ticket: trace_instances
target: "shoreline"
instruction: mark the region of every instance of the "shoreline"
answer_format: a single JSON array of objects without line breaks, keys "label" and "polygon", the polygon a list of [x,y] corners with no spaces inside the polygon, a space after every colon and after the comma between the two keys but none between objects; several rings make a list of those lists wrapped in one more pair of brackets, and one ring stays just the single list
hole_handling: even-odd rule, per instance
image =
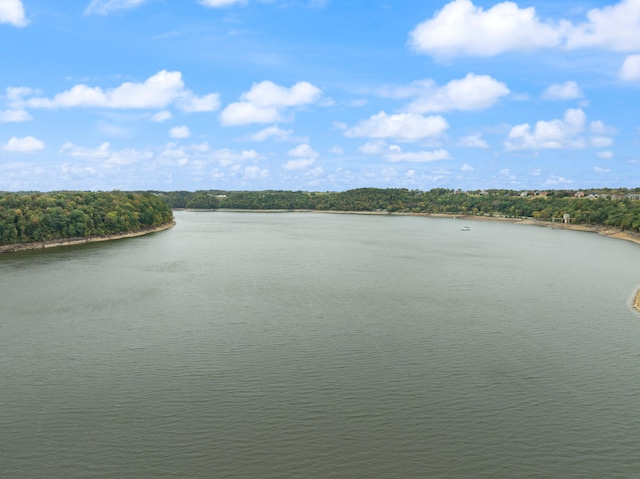
[{"label": "shoreline", "polygon": [[110,241],[141,236],[166,230],[174,227],[177,222],[173,221],[156,227],[149,227],[137,231],[106,235],[96,235],[85,237],[74,237],[49,240],[43,242],[21,243],[0,246],[0,254],[24,251],[43,249],[56,247],[77,245],[97,242]]},{"label": "shoreline", "polygon": [[204,212],[224,212],[247,213],[298,213],[302,212],[309,213],[347,214],[366,215],[411,216],[423,216],[427,217],[461,219],[473,221],[485,221],[502,222],[560,229],[598,233],[604,236],[616,239],[620,239],[640,244],[640,234],[600,225],[566,224],[528,218],[482,216],[447,213],[421,213],[374,211],[348,211],[326,210],[300,209],[235,209],[229,208],[207,209],[174,208],[173,211]]},{"label": "shoreline", "polygon": [[[509,223],[568,230],[595,233],[614,239],[618,239],[640,244],[640,234],[600,225],[566,224],[539,220],[528,218],[515,218],[442,213],[411,213],[376,211],[337,211],[333,210],[285,209],[262,210],[256,209],[227,209],[223,208],[202,210],[183,208],[176,208],[175,211],[207,211],[259,213],[293,213],[297,212],[343,214],[374,215],[403,216],[423,216],[428,217],[461,219],[473,221],[482,221],[505,222]],[[640,313],[640,287],[638,287],[631,305],[633,310]]]}]

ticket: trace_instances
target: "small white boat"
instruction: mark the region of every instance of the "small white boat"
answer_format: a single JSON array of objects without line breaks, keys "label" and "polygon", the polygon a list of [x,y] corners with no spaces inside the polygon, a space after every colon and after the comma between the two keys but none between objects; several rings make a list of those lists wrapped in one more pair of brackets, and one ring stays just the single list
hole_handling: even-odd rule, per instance
[{"label": "small white boat", "polygon": [[461,229],[461,231],[470,231],[470,227],[468,226],[463,226]]}]

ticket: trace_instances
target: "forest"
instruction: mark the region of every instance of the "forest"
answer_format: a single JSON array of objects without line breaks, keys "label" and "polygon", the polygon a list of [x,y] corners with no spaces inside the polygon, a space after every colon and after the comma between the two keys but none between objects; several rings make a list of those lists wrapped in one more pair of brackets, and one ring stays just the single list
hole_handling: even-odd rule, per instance
[{"label": "forest", "polygon": [[47,193],[32,192],[12,193],[0,193],[0,245],[40,242],[59,239],[117,234],[128,232],[135,232],[173,222],[173,215],[168,203],[158,196],[150,193],[104,192],[76,192],[64,191]]},{"label": "forest", "polygon": [[278,209],[285,210],[354,211],[417,213],[432,213],[522,218],[531,218],[543,221],[559,220],[566,214],[570,215],[572,224],[600,225],[632,231],[640,231],[640,189],[604,189],[577,191],[565,190],[528,192],[509,190],[488,190],[466,191],[438,188],[427,191],[401,189],[360,188],[341,192],[267,191],[225,191],[219,190],[155,192],[173,208],[204,209],[243,209],[266,210]]},{"label": "forest", "polygon": [[36,192],[0,193],[0,245],[39,242],[51,240],[133,232],[170,223],[173,219],[172,209],[287,210],[348,211],[391,213],[409,213],[467,215],[514,218],[531,218],[543,221],[561,221],[562,215],[570,215],[572,224],[599,225],[640,233],[640,188],[635,189],[527,192],[510,190],[488,190],[466,191],[438,188],[426,191],[397,188],[360,188],[341,192],[268,191],[239,191],[205,190],[198,191],[94,192],[67,191],[44,193]]}]

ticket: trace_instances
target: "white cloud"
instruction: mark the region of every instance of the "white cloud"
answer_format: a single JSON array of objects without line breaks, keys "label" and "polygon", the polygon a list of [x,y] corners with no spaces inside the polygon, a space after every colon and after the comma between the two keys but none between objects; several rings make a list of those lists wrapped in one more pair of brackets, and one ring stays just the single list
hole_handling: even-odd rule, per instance
[{"label": "white cloud", "polygon": [[461,171],[467,172],[474,171],[474,167],[468,164],[464,164],[460,169],[461,169]]},{"label": "white cloud", "polygon": [[335,145],[329,149],[329,152],[336,155],[343,155],[345,152],[344,148],[341,147],[337,145]]},{"label": "white cloud", "polygon": [[442,148],[434,151],[403,152],[395,152],[387,154],[385,157],[392,162],[429,162],[452,159],[450,153]]},{"label": "white cloud", "polygon": [[613,139],[609,137],[603,136],[597,136],[595,137],[591,137],[590,140],[591,145],[594,147],[600,148],[609,146],[613,144]]},{"label": "white cloud", "polygon": [[486,149],[490,147],[489,146],[480,133],[472,135],[470,135],[463,138],[459,141],[460,146],[465,147]]},{"label": "white cloud", "polygon": [[566,44],[568,48],[596,47],[616,51],[635,51],[640,50],[640,2],[636,0],[622,0],[616,4],[606,6],[600,9],[596,8],[587,12],[587,21],[573,27],[569,32]]},{"label": "white cloud", "polygon": [[72,157],[90,160],[101,160],[102,167],[107,168],[111,168],[125,166],[142,161],[151,160],[154,156],[152,152],[148,151],[132,149],[124,149],[116,151],[111,150],[111,145],[106,142],[95,148],[90,148],[77,146],[69,142],[63,145],[60,151]]},{"label": "white cloud", "polygon": [[212,159],[218,162],[223,166],[227,166],[249,160],[255,160],[260,158],[260,155],[254,150],[244,150],[237,152],[224,148],[225,149],[216,150],[211,153],[210,156]]},{"label": "white cloud", "polygon": [[608,160],[613,158],[614,157],[614,153],[610,151],[601,151],[597,153],[597,156],[601,159]]},{"label": "white cloud", "polygon": [[560,176],[552,175],[550,175],[547,179],[545,183],[545,184],[549,185],[568,184],[573,183],[573,181]]},{"label": "white cloud", "polygon": [[0,23],[7,23],[15,26],[22,27],[27,25],[23,4],[21,0],[2,0],[0,3]]},{"label": "white cloud", "polygon": [[534,7],[520,8],[517,3],[506,1],[497,4],[486,10],[473,4],[472,0],[453,0],[447,4],[432,17],[417,25],[410,35],[409,43],[416,51],[438,57],[469,56],[488,57],[511,51],[529,51],[542,48],[599,48],[616,51],[640,51],[640,2],[636,0],[622,0],[613,5],[593,9],[587,12],[586,20],[578,24],[562,19],[558,21],[542,20],[538,18]]},{"label": "white cloud", "polygon": [[437,86],[434,81],[429,79],[412,83],[409,87],[399,88],[392,92],[392,96],[401,97],[418,97],[405,108],[410,112],[415,113],[442,112],[454,110],[460,110],[465,111],[486,109],[494,105],[502,97],[511,93],[504,83],[498,81],[487,75],[477,75],[469,72],[465,78],[453,80],[441,87]]},{"label": "white cloud", "polygon": [[603,168],[598,166],[596,166],[593,168],[594,172],[599,173],[607,173],[611,171],[611,170],[607,168]]},{"label": "white cloud", "polygon": [[182,111],[190,113],[193,112],[209,112],[218,110],[220,106],[219,94],[216,93],[208,94],[202,97],[195,96],[189,92],[177,100],[176,104]]},{"label": "white cloud", "polygon": [[624,61],[620,71],[619,76],[622,80],[631,82],[640,81],[640,55],[636,54],[634,55],[629,55]]},{"label": "white cloud", "polygon": [[443,134],[449,126],[445,119],[440,116],[433,116],[425,117],[411,113],[405,113],[392,115],[388,115],[383,111],[366,120],[362,120],[355,126],[348,129],[345,133],[346,137],[393,138],[399,140],[414,141],[430,137],[437,137]]},{"label": "white cloud", "polygon": [[530,50],[538,48],[557,46],[561,39],[561,27],[539,20],[533,7],[520,9],[516,3],[510,2],[499,3],[487,10],[476,6],[469,0],[453,0],[436,13],[433,18],[420,23],[410,34],[410,44],[417,51],[435,56],[447,57],[460,55],[479,56],[483,57],[496,55],[512,50]]},{"label": "white cloud", "polygon": [[568,81],[561,84],[555,84],[551,85],[542,92],[541,98],[549,100],[568,100],[581,98],[583,97],[583,93],[577,83],[573,81]]},{"label": "white cloud", "polygon": [[169,131],[169,134],[171,138],[187,138],[191,136],[191,132],[187,126],[176,126]]},{"label": "white cloud", "polygon": [[320,155],[308,144],[301,144],[288,151],[288,154],[291,156],[305,158],[316,158]]},{"label": "white cloud", "polygon": [[378,141],[374,142],[368,142],[362,145],[358,149],[358,151],[364,154],[369,155],[379,155],[385,153],[387,149],[386,143],[382,141]]},{"label": "white cloud", "polygon": [[158,122],[158,123],[166,121],[171,119],[173,116],[171,112],[167,110],[163,110],[154,114],[151,118],[151,121]]},{"label": "white cloud", "polygon": [[27,121],[32,119],[31,115],[27,111],[23,110],[7,110],[3,111],[0,111],[0,122],[16,122],[14,123]]},{"label": "white cloud", "polygon": [[242,172],[243,177],[247,179],[258,179],[265,178],[269,176],[269,169],[263,169],[257,166],[247,166]]},{"label": "white cloud", "polygon": [[44,142],[41,141],[32,136],[28,136],[23,138],[18,138],[14,136],[3,146],[4,150],[12,152],[33,152],[43,150],[45,146]]},{"label": "white cloud", "polygon": [[285,141],[289,139],[293,133],[293,130],[284,130],[274,125],[275,126],[268,127],[254,134],[249,137],[251,141],[264,141],[269,138],[273,138],[279,141]]},{"label": "white cloud", "polygon": [[305,158],[307,159],[290,160],[285,164],[283,166],[284,169],[289,170],[295,170],[306,169],[310,167],[315,163],[315,159],[311,158]]},{"label": "white cloud", "polygon": [[606,126],[601,120],[597,120],[590,123],[590,129],[591,133],[598,135],[612,135],[616,133],[616,128],[608,126]]},{"label": "white cloud", "polygon": [[254,83],[249,91],[242,95],[239,102],[228,105],[222,112],[220,117],[223,125],[241,125],[253,123],[266,123],[280,121],[284,121],[283,113],[286,108],[295,108],[315,103],[320,99],[322,91],[308,82],[300,82],[288,88],[277,85],[269,81],[264,81],[259,83]]},{"label": "white cloud", "polygon": [[109,142],[105,142],[95,148],[90,148],[77,146],[70,142],[63,144],[60,151],[69,155],[70,156],[78,158],[95,159],[102,159],[107,158],[111,155],[110,146],[111,146]]},{"label": "white cloud", "polygon": [[143,4],[147,0],[92,0],[85,10],[85,14],[90,14],[106,15],[118,11],[131,9]]},{"label": "white cloud", "polygon": [[203,6],[215,8],[224,7],[238,4],[242,4],[246,3],[246,0],[201,0],[200,2]]},{"label": "white cloud", "polygon": [[513,127],[508,136],[509,140],[505,141],[506,150],[532,149],[551,149],[582,148],[586,147],[584,139],[579,135],[584,131],[586,122],[586,116],[581,109],[568,109],[563,119],[557,119],[549,121],[538,121],[533,129],[529,124],[522,124]]},{"label": "white cloud", "polygon": [[177,71],[170,72],[163,70],[141,83],[126,82],[113,89],[105,90],[99,87],[92,87],[82,84],[73,86],[70,90],[57,94],[52,98],[35,97],[26,100],[26,104],[33,108],[58,108],[91,107],[118,109],[159,109],[174,104],[179,108],[187,112],[198,111],[211,111],[218,108],[217,94],[212,94],[202,97],[198,97],[185,87],[181,72]]}]

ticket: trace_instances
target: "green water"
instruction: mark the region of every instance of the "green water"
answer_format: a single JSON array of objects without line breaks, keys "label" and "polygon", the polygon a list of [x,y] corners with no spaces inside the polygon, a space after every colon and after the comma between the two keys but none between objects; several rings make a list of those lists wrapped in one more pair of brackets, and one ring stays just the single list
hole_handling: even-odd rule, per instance
[{"label": "green water", "polygon": [[640,317],[629,305],[640,278],[640,246],[591,234],[505,224],[428,218],[318,214],[177,213],[177,226],[163,233],[106,243],[0,256],[0,477],[15,478],[583,478],[640,478]]}]

